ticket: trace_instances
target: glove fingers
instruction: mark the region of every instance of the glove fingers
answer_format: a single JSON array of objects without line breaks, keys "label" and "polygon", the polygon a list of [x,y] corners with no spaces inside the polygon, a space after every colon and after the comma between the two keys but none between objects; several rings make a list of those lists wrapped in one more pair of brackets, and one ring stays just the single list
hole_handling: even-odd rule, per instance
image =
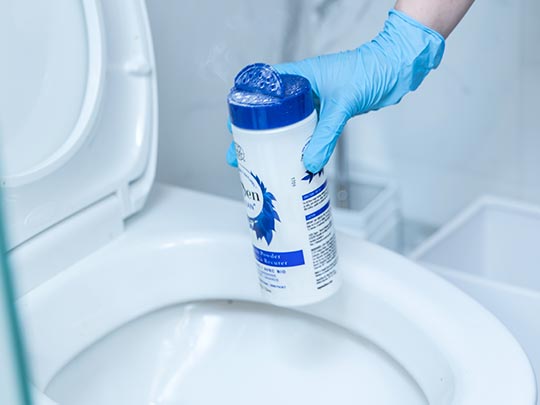
[{"label": "glove fingers", "polygon": [[297,62],[278,64],[273,66],[280,74],[288,74],[299,75],[305,77],[310,83],[313,91],[318,97],[320,92],[319,91],[317,78],[316,74],[313,59],[306,59],[301,61]]},{"label": "glove fingers", "polygon": [[226,159],[228,164],[233,167],[238,167],[238,163],[235,149],[235,145],[234,141],[231,143],[227,152]]},{"label": "glove fingers", "polygon": [[303,75],[303,70],[300,65],[300,62],[295,62],[291,63],[285,63],[273,65],[274,68],[281,74],[286,74]]},{"label": "glove fingers", "polygon": [[329,102],[325,103],[321,106],[321,111],[318,124],[310,141],[304,152],[303,161],[307,170],[313,173],[316,173],[323,169],[330,158],[335,148],[338,139],[347,121],[350,117],[348,113],[337,103],[333,99]]}]

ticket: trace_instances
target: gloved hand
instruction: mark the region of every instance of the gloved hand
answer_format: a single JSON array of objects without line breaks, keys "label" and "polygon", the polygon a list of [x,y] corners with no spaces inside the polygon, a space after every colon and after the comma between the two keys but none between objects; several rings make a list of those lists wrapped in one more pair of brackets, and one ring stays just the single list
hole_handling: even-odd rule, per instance
[{"label": "gloved hand", "polygon": [[[383,30],[371,41],[354,50],[316,57],[293,63],[282,64],[274,66],[280,73],[296,74],[306,77],[310,82],[314,93],[320,100],[319,120],[315,131],[304,153],[304,164],[307,170],[313,173],[320,171],[329,160],[344,126],[349,118],[370,111],[398,103],[404,95],[418,87],[430,70],[438,66],[443,55],[445,42],[440,34],[398,11],[391,9]],[[227,154],[227,160],[232,166],[237,166],[234,145],[232,145]]]}]

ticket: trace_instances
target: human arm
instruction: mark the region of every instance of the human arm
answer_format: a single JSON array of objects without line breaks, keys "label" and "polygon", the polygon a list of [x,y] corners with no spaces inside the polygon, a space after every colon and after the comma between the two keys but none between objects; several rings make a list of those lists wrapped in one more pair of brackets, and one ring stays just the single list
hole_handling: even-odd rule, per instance
[{"label": "human arm", "polygon": [[464,16],[475,0],[397,0],[395,4],[394,9],[402,12],[424,25],[438,32],[446,39]]}]

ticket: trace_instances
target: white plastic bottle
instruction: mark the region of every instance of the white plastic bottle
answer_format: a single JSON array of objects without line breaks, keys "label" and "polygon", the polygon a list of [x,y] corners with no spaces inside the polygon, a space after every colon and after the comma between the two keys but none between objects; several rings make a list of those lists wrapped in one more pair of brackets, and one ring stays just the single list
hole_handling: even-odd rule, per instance
[{"label": "white plastic bottle", "polygon": [[251,229],[253,246],[261,288],[268,301],[277,305],[288,306],[306,305],[327,298],[340,287],[340,275],[337,269],[336,243],[330,208],[330,201],[326,177],[323,171],[314,174],[305,170],[302,160],[302,152],[314,131],[317,120],[309,82],[304,77],[293,75],[281,75],[269,65],[256,64],[245,67],[235,78],[235,84],[228,97],[230,117],[249,224]]}]

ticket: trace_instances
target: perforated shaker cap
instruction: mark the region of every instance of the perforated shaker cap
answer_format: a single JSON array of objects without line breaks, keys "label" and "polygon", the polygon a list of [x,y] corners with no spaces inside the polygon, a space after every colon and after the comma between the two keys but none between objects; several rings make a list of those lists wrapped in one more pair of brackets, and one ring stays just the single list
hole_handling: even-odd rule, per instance
[{"label": "perforated shaker cap", "polygon": [[247,66],[239,72],[235,79],[234,85],[228,96],[229,113],[232,124],[242,129],[270,129],[282,127],[296,123],[308,117],[313,111],[314,107],[310,83],[306,78],[297,75],[279,74],[272,66],[261,63],[257,63]]}]

